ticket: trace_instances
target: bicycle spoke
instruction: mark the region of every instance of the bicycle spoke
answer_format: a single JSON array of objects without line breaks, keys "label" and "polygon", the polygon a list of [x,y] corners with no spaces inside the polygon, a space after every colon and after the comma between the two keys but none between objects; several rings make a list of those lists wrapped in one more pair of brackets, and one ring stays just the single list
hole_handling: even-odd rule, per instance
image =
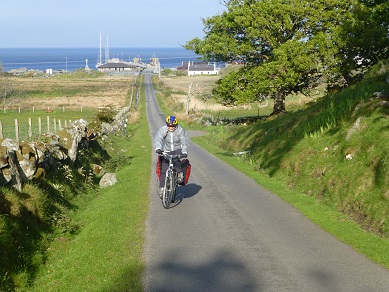
[{"label": "bicycle spoke", "polygon": [[173,182],[172,175],[171,171],[168,170],[166,174],[165,187],[164,189],[162,203],[164,208],[166,208],[166,209],[170,207],[172,196],[172,184]]}]

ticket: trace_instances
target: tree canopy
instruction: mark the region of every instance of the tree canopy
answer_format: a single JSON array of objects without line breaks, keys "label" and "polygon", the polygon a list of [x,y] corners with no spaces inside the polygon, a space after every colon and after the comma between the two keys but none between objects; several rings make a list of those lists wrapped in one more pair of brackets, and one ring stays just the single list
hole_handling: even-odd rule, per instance
[{"label": "tree canopy", "polygon": [[232,72],[220,79],[214,92],[223,104],[235,104],[261,100],[264,96],[275,98],[274,114],[285,111],[284,100],[289,93],[302,92],[317,85],[324,80],[330,85],[345,86],[353,82],[356,71],[368,67],[389,56],[388,46],[389,42],[388,3],[382,0],[314,0],[308,1],[292,0],[224,0],[226,10],[220,14],[203,20],[205,37],[203,39],[195,38],[187,42],[185,47],[204,57],[206,61],[241,62],[240,70]]}]

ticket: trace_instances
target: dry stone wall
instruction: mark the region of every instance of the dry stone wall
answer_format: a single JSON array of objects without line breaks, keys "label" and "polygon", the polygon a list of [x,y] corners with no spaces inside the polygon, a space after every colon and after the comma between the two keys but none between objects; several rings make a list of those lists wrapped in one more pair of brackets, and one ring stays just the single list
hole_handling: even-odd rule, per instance
[{"label": "dry stone wall", "polygon": [[[0,186],[11,185],[21,192],[23,183],[40,176],[44,175],[45,171],[53,167],[59,160],[64,164],[74,162],[80,149],[88,147],[90,141],[101,135],[107,136],[111,134],[116,134],[120,131],[125,131],[128,123],[128,113],[131,108],[127,107],[119,111],[111,124],[104,123],[100,129],[88,129],[88,122],[82,119],[75,121],[66,128],[55,134],[51,133],[44,134],[38,141],[28,142],[24,141],[18,142],[10,138],[0,139]],[[111,174],[112,181],[103,183],[102,187],[111,185],[115,183],[116,179],[114,174]]]}]

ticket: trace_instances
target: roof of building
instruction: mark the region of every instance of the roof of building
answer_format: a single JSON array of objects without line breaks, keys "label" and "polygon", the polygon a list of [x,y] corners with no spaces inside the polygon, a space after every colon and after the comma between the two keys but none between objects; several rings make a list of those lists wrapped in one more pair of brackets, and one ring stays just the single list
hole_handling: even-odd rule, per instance
[{"label": "roof of building", "polygon": [[113,62],[111,63],[107,63],[99,66],[97,67],[102,69],[106,68],[132,68],[136,67],[136,66],[124,63],[118,62]]},{"label": "roof of building", "polygon": [[199,64],[191,65],[189,67],[189,71],[214,71],[214,69],[215,69],[213,64],[201,63],[203,64]]},{"label": "roof of building", "polygon": [[147,66],[141,63],[127,62],[109,62],[102,65],[98,66],[99,69],[108,69],[117,68],[121,69],[130,68],[135,68],[139,67],[142,68],[146,68]]}]

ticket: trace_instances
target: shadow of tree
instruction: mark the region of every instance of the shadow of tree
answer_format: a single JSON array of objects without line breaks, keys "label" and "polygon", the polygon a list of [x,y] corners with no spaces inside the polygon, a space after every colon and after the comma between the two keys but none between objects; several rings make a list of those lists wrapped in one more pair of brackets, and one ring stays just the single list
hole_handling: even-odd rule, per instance
[{"label": "shadow of tree", "polygon": [[261,287],[255,285],[254,277],[251,273],[238,257],[232,254],[228,249],[218,251],[216,254],[210,256],[207,261],[193,264],[184,264],[185,255],[182,251],[172,250],[166,254],[160,265],[153,267],[150,271],[151,275],[155,274],[159,277],[153,277],[150,282],[149,291],[241,291],[261,291]]},{"label": "shadow of tree", "polygon": [[[211,291],[232,291],[237,292],[264,291],[263,287],[259,286],[256,277],[239,258],[227,249],[222,249],[214,254],[209,255],[208,259],[200,262],[196,261],[191,261],[194,263],[188,263],[184,251],[175,249],[169,251],[164,255],[159,264],[150,268],[147,275],[144,275],[144,291],[172,292]],[[106,290],[109,291],[141,291],[132,288],[133,282],[128,276],[140,271],[127,270],[126,275],[120,275],[113,285]]]},{"label": "shadow of tree", "polygon": [[[0,215],[2,219],[0,247],[0,274],[2,277],[0,280],[0,291],[13,291],[16,287],[14,276],[29,271],[26,280],[28,283],[34,277],[39,267],[40,262],[36,261],[37,257],[45,258],[44,245],[42,241],[44,235],[51,230],[50,223],[43,220],[39,215],[30,210],[28,202],[31,202],[31,195],[24,193],[15,193],[12,199],[5,197],[3,193],[0,193]],[[19,202],[15,205],[15,200]]]},{"label": "shadow of tree", "polygon": [[[24,186],[22,193],[10,187],[0,187],[0,291],[14,291],[22,286],[27,286],[32,283],[41,264],[45,261],[47,254],[47,244],[57,236],[71,236],[79,232],[81,226],[66,214],[66,210],[73,210],[79,207],[71,201],[77,196],[89,192],[92,186],[85,180],[90,172],[89,165],[93,163],[101,163],[108,162],[115,167],[122,162],[128,163],[133,157],[122,157],[112,158],[104,148],[96,141],[92,141],[89,148],[83,150],[75,162],[70,163],[69,171],[64,171],[62,162],[54,161],[54,165],[46,166],[44,175],[34,179]],[[98,185],[98,180],[94,177],[90,184]],[[78,170],[84,166],[85,173]]]}]

